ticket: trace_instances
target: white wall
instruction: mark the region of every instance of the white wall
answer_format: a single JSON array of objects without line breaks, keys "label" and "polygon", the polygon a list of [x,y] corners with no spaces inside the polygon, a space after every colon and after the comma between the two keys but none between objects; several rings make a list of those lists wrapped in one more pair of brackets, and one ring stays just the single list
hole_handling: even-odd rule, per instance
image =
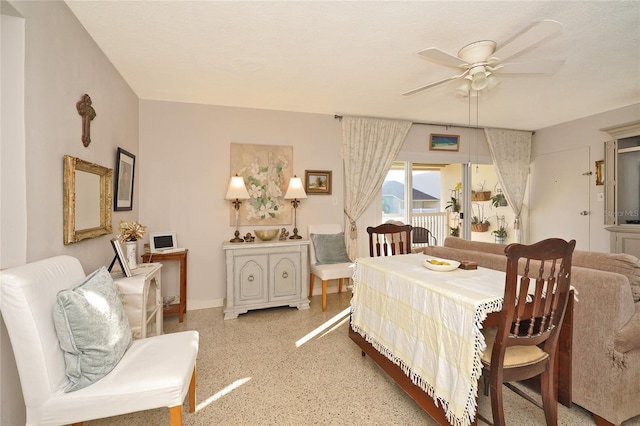
[{"label": "white wall", "polygon": [[[25,21],[17,12],[3,1],[1,7],[0,38],[0,90],[1,94],[0,121],[0,269],[26,263],[26,207],[26,176],[24,111]],[[24,400],[20,391],[15,358],[12,352],[4,320],[0,318],[0,424],[7,425],[24,423],[24,412],[13,407],[24,407]]]},{"label": "white wall", "polygon": [[[232,238],[235,228],[230,214],[231,202],[224,200],[230,176],[235,172],[230,169],[230,142],[238,143],[293,146],[293,173],[303,177],[306,170],[331,170],[333,178],[332,195],[310,195],[300,203],[297,216],[299,233],[306,237],[308,223],[343,223],[343,175],[340,151],[341,141],[340,122],[328,115],[308,114],[154,101],[140,101],[140,155],[145,161],[135,174],[140,177],[140,221],[151,231],[172,231],[177,233],[179,245],[188,249],[188,309],[221,306],[226,294],[225,264],[222,243]],[[163,272],[163,295],[177,295],[177,264],[166,263]],[[240,225],[241,236],[253,231],[253,227]],[[290,224],[285,226],[290,232],[294,226]]]},{"label": "white wall", "polygon": [[[598,201],[597,194],[604,192],[604,186],[595,186],[595,161],[604,159],[604,142],[612,138],[600,129],[637,120],[640,116],[640,102],[630,106],[539,130],[538,129],[533,137],[532,148],[532,158],[542,154],[555,153],[583,147],[589,147],[592,158],[590,160],[591,169],[593,173],[590,177],[589,212],[589,250],[593,251],[610,252],[610,233],[605,230],[604,219],[604,201]],[[531,235],[529,241],[537,241],[536,235]],[[563,225],[571,230],[572,223],[567,223]],[[532,175],[530,179],[535,180],[536,176]],[[565,190],[570,191],[571,187]],[[572,161],[568,157],[567,161]]]},{"label": "white wall", "polygon": [[0,269],[25,263],[26,259],[26,209],[26,176],[25,143],[24,108],[25,22],[23,18],[8,15],[3,13],[0,27],[1,33],[1,77],[0,158],[1,162],[0,175],[0,222],[2,231],[0,235]]},{"label": "white wall", "polygon": [[[62,1],[12,1],[6,4],[3,0],[2,10],[10,6],[25,22],[24,122],[25,140],[25,158],[23,168],[26,173],[26,191],[19,195],[26,199],[26,235],[20,237],[26,240],[26,261],[33,261],[59,254],[69,254],[79,258],[87,273],[110,262],[113,254],[109,241],[111,236],[104,236],[67,246],[63,246],[63,156],[67,154],[111,168],[115,166],[116,149],[120,146],[133,153],[138,153],[138,100],[136,96]],[[13,354],[5,332],[0,335],[2,407],[0,424],[24,424],[24,404],[13,401],[8,397],[22,395],[17,379],[15,363],[9,363]],[[76,103],[85,92],[91,96],[97,115],[91,125],[91,145],[85,149],[81,141],[82,120],[76,109]],[[120,218],[137,219],[138,200],[134,199],[134,211],[113,213],[113,223],[117,225]]]}]

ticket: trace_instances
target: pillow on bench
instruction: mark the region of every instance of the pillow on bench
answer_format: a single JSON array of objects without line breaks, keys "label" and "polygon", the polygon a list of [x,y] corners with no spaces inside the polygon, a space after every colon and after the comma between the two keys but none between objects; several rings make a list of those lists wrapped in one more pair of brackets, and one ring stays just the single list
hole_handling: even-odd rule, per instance
[{"label": "pillow on bench", "polygon": [[106,268],[104,266],[85,278],[83,282],[73,288],[60,291],[57,296],[57,300],[54,310],[54,322],[60,345],[64,353],[66,368],[66,375],[70,382],[64,392],[79,390],[99,380],[106,375],[117,365],[132,341],[130,326],[116,286]]}]

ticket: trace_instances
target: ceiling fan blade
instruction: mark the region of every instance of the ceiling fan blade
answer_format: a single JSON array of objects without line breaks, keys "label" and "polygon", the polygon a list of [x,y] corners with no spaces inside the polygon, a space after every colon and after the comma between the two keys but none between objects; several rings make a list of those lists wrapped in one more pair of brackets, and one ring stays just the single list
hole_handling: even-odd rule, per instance
[{"label": "ceiling fan blade", "polygon": [[546,61],[525,62],[519,63],[505,63],[496,71],[502,74],[552,74],[557,72],[562,67],[566,60],[548,60]]},{"label": "ceiling fan blade", "polygon": [[469,71],[466,71],[459,75],[457,75],[451,76],[447,78],[434,82],[424,86],[419,87],[410,91],[403,93],[403,96],[406,96],[411,95],[416,93],[445,83],[456,79],[464,77],[467,73]]},{"label": "ceiling fan blade", "polygon": [[492,56],[492,58],[497,58],[498,61],[501,62],[535,45],[543,40],[560,32],[563,25],[556,21],[548,20],[544,20],[533,25],[512,39],[496,50]]},{"label": "ceiling fan blade", "polygon": [[429,48],[418,52],[418,54],[428,59],[433,61],[444,65],[458,68],[459,67],[463,67],[469,65],[459,58],[436,48]]}]

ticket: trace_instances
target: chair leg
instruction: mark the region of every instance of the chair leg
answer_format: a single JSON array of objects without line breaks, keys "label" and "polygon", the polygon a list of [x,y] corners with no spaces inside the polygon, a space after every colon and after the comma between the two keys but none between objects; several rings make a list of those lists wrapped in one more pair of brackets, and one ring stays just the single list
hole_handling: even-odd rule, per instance
[{"label": "chair leg", "polygon": [[502,394],[503,387],[501,382],[497,383],[492,381],[490,391],[493,420],[494,426],[505,426],[505,422],[503,404],[503,392]]},{"label": "chair leg", "polygon": [[194,364],[194,367],[191,379],[189,386],[189,392],[188,390],[189,398],[189,412],[191,413],[195,412],[196,406],[196,367]]},{"label": "chair leg", "polygon": [[553,380],[553,367],[550,365],[548,370],[542,373],[541,378],[541,390],[543,406],[546,422],[548,426],[557,426],[557,418],[558,414],[557,409],[557,396],[555,392]]},{"label": "chair leg", "polygon": [[179,406],[170,407],[170,426],[181,426],[182,424],[182,405],[177,405]]},{"label": "chair leg", "polygon": [[339,293],[341,293],[343,288],[344,278],[340,278],[339,281]]},{"label": "chair leg", "polygon": [[312,272],[310,275],[309,293],[309,295],[308,293],[309,299],[313,294],[314,280],[314,276]]},{"label": "chair leg", "polygon": [[323,312],[326,310],[326,306],[327,286],[327,280],[322,280],[322,310]]}]

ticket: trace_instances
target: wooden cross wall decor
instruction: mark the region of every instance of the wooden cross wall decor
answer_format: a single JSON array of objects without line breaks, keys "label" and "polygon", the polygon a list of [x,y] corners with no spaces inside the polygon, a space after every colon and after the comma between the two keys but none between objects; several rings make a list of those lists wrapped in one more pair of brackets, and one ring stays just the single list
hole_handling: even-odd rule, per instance
[{"label": "wooden cross wall decor", "polygon": [[91,141],[90,136],[90,123],[96,116],[96,112],[92,106],[92,102],[90,97],[88,94],[84,94],[81,99],[76,105],[78,113],[82,116],[82,137],[81,139],[85,147],[88,147]]}]

